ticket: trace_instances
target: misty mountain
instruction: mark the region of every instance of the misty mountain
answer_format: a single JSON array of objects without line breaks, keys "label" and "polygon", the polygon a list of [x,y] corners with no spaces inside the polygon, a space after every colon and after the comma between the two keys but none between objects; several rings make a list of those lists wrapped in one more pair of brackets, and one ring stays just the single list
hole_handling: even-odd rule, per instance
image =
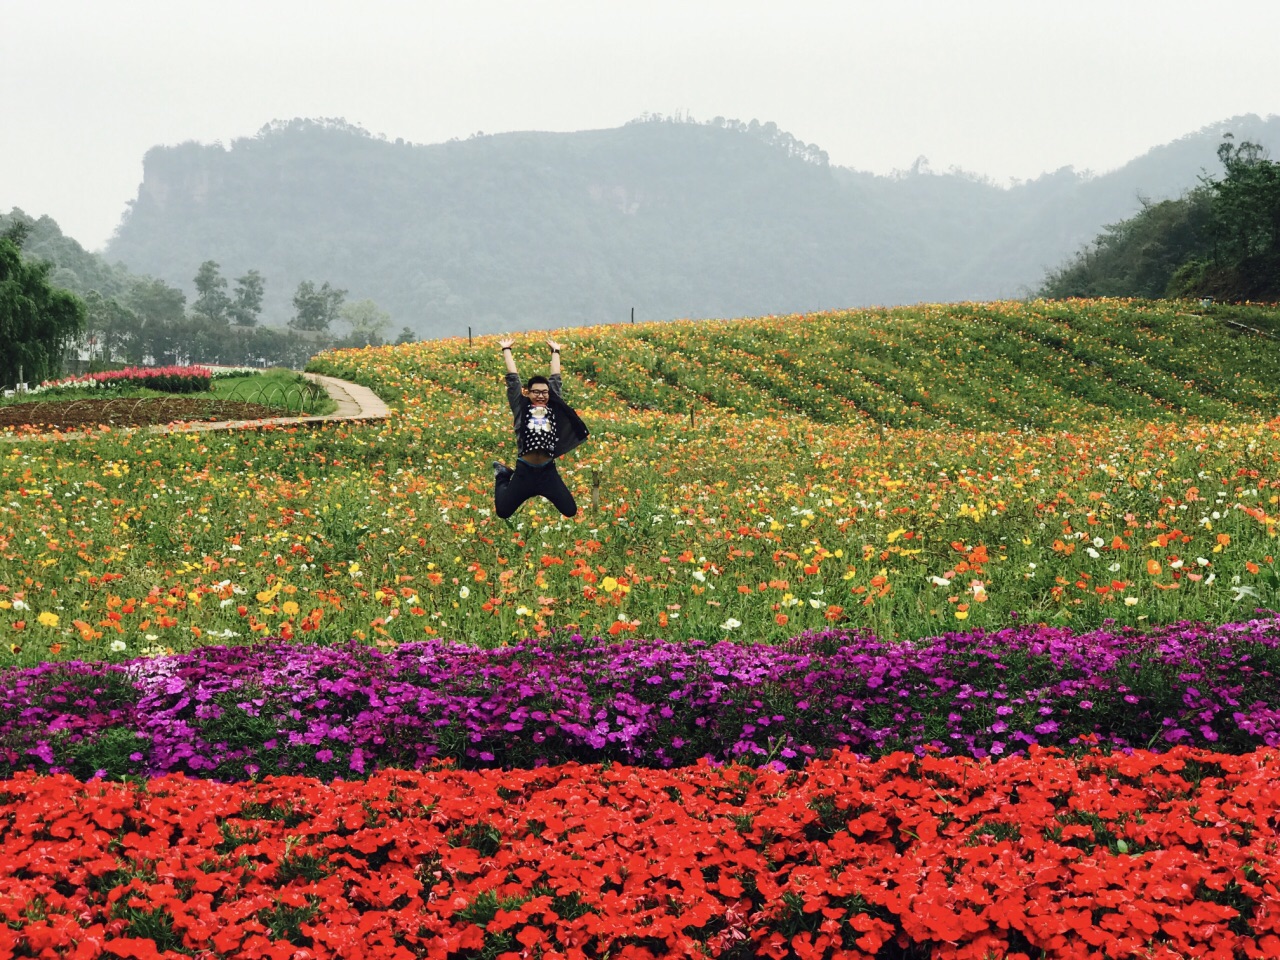
[{"label": "misty mountain", "polygon": [[425,337],[532,328],[625,320],[634,305],[638,319],[760,315],[856,306],[1024,296],[1104,226],[1134,214],[1143,199],[1174,197],[1217,168],[1216,148],[1224,131],[1280,151],[1280,119],[1248,116],[1218,124],[1152,150],[1116,171],[1095,176],[1068,168],[1007,187],[964,172],[934,173],[923,162],[896,176],[880,176],[832,166],[819,148],[799,142],[772,124],[643,119],[616,129],[570,133],[509,133],[425,146],[387,140],[340,121],[280,121],[228,146],[190,143],[148,151],[140,190],[107,248],[107,258],[193,292],[192,279],[203,260],[216,260],[227,277],[257,269],[268,279],[263,319],[283,324],[299,280],[328,281],[355,300],[369,298]]}]

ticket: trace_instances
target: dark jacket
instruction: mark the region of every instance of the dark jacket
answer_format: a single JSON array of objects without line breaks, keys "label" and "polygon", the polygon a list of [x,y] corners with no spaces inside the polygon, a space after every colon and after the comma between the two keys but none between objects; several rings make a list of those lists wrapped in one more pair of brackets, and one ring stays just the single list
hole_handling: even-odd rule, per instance
[{"label": "dark jacket", "polygon": [[[555,417],[556,425],[555,456],[559,457],[575,448],[587,439],[589,433],[586,426],[576,413],[561,397],[562,375],[555,374],[548,377],[550,388],[548,403]],[[517,437],[517,444],[521,439],[521,427],[532,403],[522,392],[522,384],[518,374],[509,373],[505,374],[508,401],[513,413],[513,424]],[[524,454],[524,450],[518,448],[518,454]]]}]

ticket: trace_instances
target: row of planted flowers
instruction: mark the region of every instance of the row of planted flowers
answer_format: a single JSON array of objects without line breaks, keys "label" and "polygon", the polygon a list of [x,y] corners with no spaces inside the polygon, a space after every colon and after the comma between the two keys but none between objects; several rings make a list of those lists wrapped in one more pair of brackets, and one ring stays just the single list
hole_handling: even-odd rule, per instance
[{"label": "row of planted flowers", "polygon": [[172,365],[161,367],[128,367],[123,369],[88,373],[43,383],[32,392],[40,392],[70,388],[88,388],[143,387],[170,393],[186,393],[207,391],[215,374],[208,367],[185,365]]},{"label": "row of planted flowers", "polygon": [[1276,749],[1231,756],[1179,746],[1166,753],[1088,753],[1071,758],[1045,748],[996,762],[898,753],[870,762],[842,750],[797,772],[704,764],[665,771],[614,765],[564,765],[536,770],[381,772],[366,780],[322,782],[297,776],[230,785],[172,775],[145,783],[80,782],[67,775],[22,775],[0,786],[0,954],[34,956],[357,958],[819,957],[1042,958],[1259,958],[1280,956],[1280,795]]},{"label": "row of planted flowers", "polygon": [[1040,626],[952,634],[910,642],[882,641],[868,633],[833,630],[802,635],[781,646],[589,640],[576,636],[485,650],[439,641],[410,643],[385,651],[354,643],[339,647],[297,646],[278,641],[249,647],[216,647],[122,663],[52,663],[0,673],[0,775],[28,770],[114,777],[180,772],[227,781],[281,773],[331,778],[365,775],[376,768],[417,768],[444,758],[472,767],[613,761],[668,768],[708,759],[792,767],[841,747],[874,757],[901,750],[984,757],[1022,753],[1033,745],[1165,749],[1180,743],[1238,753],[1280,742],[1280,617],[1270,617],[1214,627],[1185,623],[1141,632],[1127,628],[1080,632]]}]

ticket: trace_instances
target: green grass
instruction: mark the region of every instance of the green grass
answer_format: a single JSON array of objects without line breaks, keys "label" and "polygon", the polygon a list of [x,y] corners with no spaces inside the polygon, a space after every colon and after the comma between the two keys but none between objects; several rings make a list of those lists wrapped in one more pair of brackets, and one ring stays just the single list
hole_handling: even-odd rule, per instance
[{"label": "green grass", "polygon": [[107,388],[70,386],[47,390],[34,394],[0,397],[0,406],[90,399],[103,400],[141,398],[190,397],[254,403],[292,414],[324,415],[334,412],[338,407],[319,385],[313,383],[299,373],[283,368],[271,368],[258,373],[213,379],[210,391],[185,394],[170,393],[143,387],[115,387]]},{"label": "green grass", "polygon": [[312,382],[297,372],[281,368],[272,368],[256,374],[215,379],[212,384],[212,392],[217,399],[257,403],[270,407],[286,409],[293,413],[303,410],[310,415],[326,415],[335,411],[337,406],[320,385]]}]

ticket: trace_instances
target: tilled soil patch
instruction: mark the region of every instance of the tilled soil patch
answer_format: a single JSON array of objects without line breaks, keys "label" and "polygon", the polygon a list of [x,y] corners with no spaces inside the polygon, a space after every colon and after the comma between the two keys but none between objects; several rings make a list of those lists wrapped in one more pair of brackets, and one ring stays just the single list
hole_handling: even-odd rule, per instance
[{"label": "tilled soil patch", "polygon": [[91,429],[103,425],[118,427],[146,426],[186,421],[254,420],[290,416],[288,412],[254,403],[190,397],[84,399],[53,401],[38,401],[0,406],[0,430],[11,431],[22,427],[65,430]]}]

